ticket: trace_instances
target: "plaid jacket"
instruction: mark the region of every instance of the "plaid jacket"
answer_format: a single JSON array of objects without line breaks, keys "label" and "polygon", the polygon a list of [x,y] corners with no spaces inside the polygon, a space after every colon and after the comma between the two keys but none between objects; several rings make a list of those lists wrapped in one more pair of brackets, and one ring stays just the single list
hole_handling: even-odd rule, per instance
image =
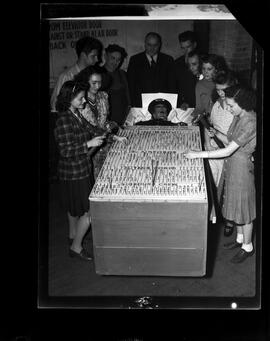
[{"label": "plaid jacket", "polygon": [[54,131],[55,137],[58,147],[60,156],[59,158],[58,171],[60,180],[79,180],[88,177],[93,171],[92,160],[87,145],[87,141],[91,139],[94,135],[93,127],[84,119],[80,120],[69,111],[62,113],[56,122],[56,127]]}]

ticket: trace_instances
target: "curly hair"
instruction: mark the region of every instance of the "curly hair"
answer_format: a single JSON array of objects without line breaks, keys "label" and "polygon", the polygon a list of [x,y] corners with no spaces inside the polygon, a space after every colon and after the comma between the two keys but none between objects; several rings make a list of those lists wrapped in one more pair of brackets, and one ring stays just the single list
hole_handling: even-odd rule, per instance
[{"label": "curly hair", "polygon": [[[227,71],[222,70],[218,72],[217,73],[214,80],[215,84],[223,85],[227,85],[227,87],[230,87],[235,85],[238,84],[238,80],[235,74],[232,70],[229,70]],[[219,96],[216,90],[217,89],[214,89],[212,95],[212,101],[214,102],[218,100]]]},{"label": "curly hair", "polygon": [[236,73],[231,70],[227,70],[227,71],[222,70],[218,72],[215,77],[215,83],[220,85],[224,85],[225,84],[229,86],[227,87],[230,87],[237,84],[238,82],[238,80],[235,74]]},{"label": "curly hair", "polygon": [[228,66],[226,61],[224,57],[219,55],[213,54],[206,54],[201,56],[202,63],[208,63],[212,65],[215,69],[215,75],[213,79],[214,83],[215,81],[215,77],[221,72],[225,72],[225,74],[228,70]]},{"label": "curly hair", "polygon": [[256,96],[255,92],[252,88],[248,87],[244,86],[246,87],[237,84],[237,85],[232,86],[224,90],[225,96],[228,98],[232,98],[239,106],[240,107],[245,110],[248,111],[254,110],[256,106]]},{"label": "curly hair", "polygon": [[73,80],[76,82],[87,84],[89,83],[90,76],[94,74],[102,74],[102,72],[99,66],[95,66],[89,65],[91,66],[88,66],[82,70],[76,75],[75,75]]},{"label": "curly hair", "polygon": [[81,83],[73,81],[66,81],[62,86],[56,100],[56,110],[59,112],[63,112],[69,109],[72,101],[80,92],[87,92],[89,87],[89,84]]},{"label": "curly hair", "polygon": [[121,55],[121,59],[125,59],[127,57],[127,53],[125,49],[122,47],[116,44],[111,44],[106,48],[105,49],[106,53],[108,53],[119,52]]}]

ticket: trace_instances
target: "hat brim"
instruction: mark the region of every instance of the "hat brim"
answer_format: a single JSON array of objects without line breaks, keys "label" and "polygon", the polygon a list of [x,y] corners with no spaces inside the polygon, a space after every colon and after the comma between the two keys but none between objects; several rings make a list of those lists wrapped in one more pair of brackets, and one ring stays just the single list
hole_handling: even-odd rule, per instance
[{"label": "hat brim", "polygon": [[161,99],[156,99],[151,102],[150,103],[148,107],[148,110],[152,115],[154,111],[156,105],[161,105],[159,104],[165,105],[165,106],[167,109],[168,115],[172,109],[172,106],[169,101],[168,101],[164,99],[160,98]]}]

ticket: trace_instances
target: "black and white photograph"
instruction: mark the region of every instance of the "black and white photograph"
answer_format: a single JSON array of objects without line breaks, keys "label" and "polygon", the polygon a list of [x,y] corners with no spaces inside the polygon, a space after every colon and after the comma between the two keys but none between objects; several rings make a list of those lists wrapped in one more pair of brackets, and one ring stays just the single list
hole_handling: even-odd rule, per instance
[{"label": "black and white photograph", "polygon": [[71,14],[71,4],[41,6],[42,51],[49,56],[42,65],[47,73],[48,89],[44,94],[43,110],[49,118],[47,167],[48,193],[48,220],[44,219],[41,212],[39,231],[39,307],[68,307],[71,297],[73,306],[133,309],[191,308],[261,309],[261,237],[262,177],[262,83],[263,50],[225,5],[145,5],[143,10],[139,7],[126,5],[128,11],[135,7],[134,14],[121,16],[124,11],[113,5],[102,14],[102,6],[84,5],[86,16]]},{"label": "black and white photograph", "polygon": [[[237,324],[237,312],[258,313],[264,308],[263,294],[263,229],[262,218],[263,196],[263,144],[264,48],[230,6],[214,4],[95,4],[40,3],[39,73],[38,77],[39,99],[39,187],[37,239],[38,243],[36,308],[40,316],[49,311],[95,311],[137,314],[143,320],[143,313],[181,312],[181,316],[216,310],[224,312],[220,325],[230,340],[254,340],[237,338],[237,331],[229,335],[229,318],[235,316],[235,329]],[[122,336],[120,327],[108,340],[144,340],[139,323],[128,335]],[[193,340],[185,330],[176,338],[168,336],[162,340]],[[76,330],[66,325],[65,333]],[[88,340],[102,340],[93,337]]]}]

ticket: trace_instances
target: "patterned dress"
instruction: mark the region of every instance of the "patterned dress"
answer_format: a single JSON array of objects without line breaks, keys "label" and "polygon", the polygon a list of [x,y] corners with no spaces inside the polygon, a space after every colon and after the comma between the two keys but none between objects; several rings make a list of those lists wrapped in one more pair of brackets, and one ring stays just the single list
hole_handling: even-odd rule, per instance
[{"label": "patterned dress", "polygon": [[[228,130],[233,120],[233,116],[227,106],[226,103],[222,103],[220,99],[214,103],[213,108],[212,108],[209,120],[213,127],[225,135],[227,135]],[[222,171],[223,167],[224,159],[209,159],[209,163],[212,173],[215,184],[218,186]],[[210,139],[210,150],[215,150],[219,148],[215,142],[214,139]]]},{"label": "patterned dress", "polygon": [[218,193],[220,200],[223,217],[228,220],[233,221],[237,224],[247,224],[252,222],[256,217],[256,199],[254,177],[254,166],[251,160],[252,154],[255,150],[256,146],[256,115],[254,111],[248,112],[244,111],[243,117],[235,116],[229,129],[227,135],[229,142],[234,141],[240,146],[231,156],[225,159],[222,173],[218,189]]},{"label": "patterned dress", "polygon": [[[84,109],[80,111],[83,116],[92,126],[96,127],[96,136],[101,135],[104,131],[101,130],[106,130],[106,126],[109,121],[108,120],[109,111],[108,94],[104,91],[99,91],[96,96],[96,100],[93,104],[89,99]],[[110,138],[105,144],[103,144],[101,148],[97,149],[96,153],[92,155],[93,157],[94,171],[94,175],[95,179],[96,179],[103,164],[105,160],[108,151],[111,145],[112,141]]]}]

